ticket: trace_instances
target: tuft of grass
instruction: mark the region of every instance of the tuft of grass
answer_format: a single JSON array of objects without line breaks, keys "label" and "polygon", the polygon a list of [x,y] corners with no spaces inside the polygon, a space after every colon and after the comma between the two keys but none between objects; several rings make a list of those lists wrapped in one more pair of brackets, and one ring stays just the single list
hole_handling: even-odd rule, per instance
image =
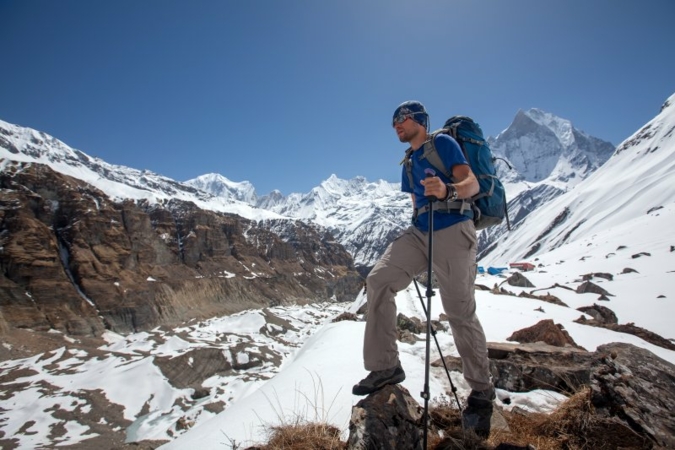
[{"label": "tuft of grass", "polygon": [[272,427],[270,437],[267,445],[260,447],[260,450],[341,450],[346,448],[346,443],[340,440],[341,431],[337,427],[323,423],[302,423],[300,420],[298,423]]}]

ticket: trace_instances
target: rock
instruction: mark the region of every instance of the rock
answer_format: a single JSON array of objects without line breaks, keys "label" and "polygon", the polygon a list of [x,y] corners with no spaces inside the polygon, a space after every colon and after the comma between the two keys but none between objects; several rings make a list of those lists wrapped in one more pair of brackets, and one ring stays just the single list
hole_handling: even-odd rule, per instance
[{"label": "rock", "polygon": [[556,347],[541,342],[525,344],[513,344],[488,342],[488,354],[493,381],[496,387],[512,392],[527,392],[537,389],[553,390],[567,395],[578,390],[581,386],[589,384],[590,379],[590,369],[593,358],[593,354],[574,347]]},{"label": "rock", "polygon": [[414,334],[418,334],[426,331],[426,326],[423,326],[422,322],[416,317],[410,318],[401,313],[398,313],[397,320],[397,328],[400,330],[406,330]]},{"label": "rock", "polygon": [[639,252],[641,253],[634,254],[630,257],[634,259],[635,259],[639,258],[643,256],[650,256],[652,255],[648,252]]},{"label": "rock", "polygon": [[636,270],[631,268],[624,268],[621,273],[623,274],[630,273],[640,273]]},{"label": "rock", "polygon": [[407,390],[399,385],[389,385],[361,400],[353,407],[349,427],[348,449],[359,450],[395,450],[399,449],[422,450],[423,429],[422,425],[423,413],[423,408],[412,398]]},{"label": "rock", "polygon": [[560,347],[570,346],[580,348],[560,324],[555,324],[550,318],[539,322],[531,327],[519,330],[513,333],[507,340],[510,341],[516,341],[522,343],[528,343],[543,342],[550,345]]},{"label": "rock", "polygon": [[514,272],[506,281],[509,285],[517,287],[535,287],[523,274],[519,272]]},{"label": "rock", "polygon": [[414,344],[419,340],[421,340],[416,335],[412,333],[408,330],[398,330],[398,340],[401,342],[409,344]]},{"label": "rock", "polygon": [[578,286],[576,290],[577,293],[594,293],[607,296],[614,296],[601,287],[589,281],[585,281]]},{"label": "rock", "polygon": [[518,296],[518,297],[534,299],[543,301],[549,303],[555,304],[561,306],[568,307],[568,305],[560,300],[559,298],[548,293],[544,295],[536,295],[532,293],[533,291],[529,293],[522,291]]},{"label": "rock", "polygon": [[613,343],[599,346],[595,354],[601,355],[594,364],[591,376],[591,401],[599,416],[617,418],[638,434],[646,436],[655,444],[664,448],[675,448],[675,409],[671,406],[675,404],[675,366],[646,350],[629,344]]},{"label": "rock", "polygon": [[347,312],[343,312],[343,313],[339,315],[331,321],[334,323],[346,320],[351,321],[358,321],[358,318],[356,314],[351,313]]},{"label": "rock", "polygon": [[[543,343],[523,344],[487,343],[494,383],[501,390],[523,391],[536,389],[555,390],[567,395],[576,393],[550,416],[550,421],[539,422],[538,430],[548,436],[561,438],[560,443],[568,448],[675,448],[675,411],[672,407],[675,402],[675,366],[646,350],[629,344],[613,343],[600,346],[594,353],[571,347],[555,347]],[[353,408],[348,449],[419,449],[422,431],[420,425],[423,410],[400,385],[386,387],[362,400]],[[432,424],[450,437],[438,444],[437,449],[471,448],[478,449],[495,449],[481,441],[465,447],[458,410],[454,408],[431,409]],[[498,448],[520,448],[504,442]],[[493,414],[491,429],[499,426]],[[526,414],[515,407],[511,414]],[[503,391],[499,398],[505,401]]]},{"label": "rock", "polygon": [[593,306],[577,308],[577,310],[589,315],[598,322],[602,324],[618,324],[618,319],[615,313],[610,309],[606,307],[595,304]]},{"label": "rock", "polygon": [[584,281],[588,281],[596,277],[597,277],[605,279],[609,281],[613,281],[613,275],[609,273],[595,272],[597,273],[591,273],[583,275],[582,274],[582,278]]}]

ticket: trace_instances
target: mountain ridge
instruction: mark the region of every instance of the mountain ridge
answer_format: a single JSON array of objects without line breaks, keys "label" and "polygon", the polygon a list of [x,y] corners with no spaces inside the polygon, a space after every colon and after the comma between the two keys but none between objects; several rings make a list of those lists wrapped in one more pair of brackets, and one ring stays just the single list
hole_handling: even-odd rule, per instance
[{"label": "mountain ridge", "polygon": [[[328,230],[349,250],[363,275],[375,263],[386,247],[410,222],[410,200],[407,194],[400,192],[400,184],[381,180],[371,182],[360,176],[346,181],[333,174],[307,193],[292,193],[285,197],[278,190],[259,198],[249,181],[235,182],[220,174],[210,173],[181,183],[151,172],[111,165],[73,149],[46,134],[27,129],[17,133],[18,127],[0,121],[2,141],[0,145],[10,153],[9,158],[48,163],[56,170],[87,181],[102,190],[123,197],[164,203],[174,198],[193,202],[201,208],[237,214],[255,221],[280,219],[303,220]],[[508,172],[499,164],[498,169],[506,185],[513,226],[533,210],[568,190],[603,163],[611,145],[575,129],[569,121],[535,108],[525,111],[519,111],[509,127],[495,138],[487,137],[494,153],[516,166],[517,170]],[[507,231],[503,225],[479,234],[479,255],[484,255],[490,244]],[[50,152],[40,151],[42,146],[50,147]],[[534,156],[526,158],[527,151]],[[527,144],[524,151],[520,146]]]}]

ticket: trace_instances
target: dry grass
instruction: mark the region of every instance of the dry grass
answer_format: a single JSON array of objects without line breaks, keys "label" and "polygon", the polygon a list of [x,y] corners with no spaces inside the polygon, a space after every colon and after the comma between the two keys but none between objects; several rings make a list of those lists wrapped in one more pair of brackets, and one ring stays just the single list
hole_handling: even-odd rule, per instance
[{"label": "dry grass", "polygon": [[[433,424],[428,436],[428,449],[439,450],[493,450],[500,444],[505,443],[525,447],[529,444],[538,450],[548,450],[635,449],[652,449],[651,443],[619,422],[599,417],[595,412],[590,400],[590,389],[585,388],[572,396],[551,414],[510,412],[501,411],[511,430],[507,431],[494,430],[488,439],[484,440],[471,433],[462,431],[460,413],[448,403],[432,408],[429,413]],[[340,430],[330,425],[319,423],[304,423],[297,419],[295,423],[276,427],[270,427],[270,439],[265,446],[251,448],[247,450],[330,450],[345,449],[347,444],[340,440]]]},{"label": "dry grass", "polygon": [[341,431],[334,426],[320,423],[297,423],[297,424],[281,426],[272,428],[270,438],[267,445],[258,448],[261,450],[340,450],[346,448],[346,444],[340,440]]},{"label": "dry grass", "polygon": [[473,435],[464,435],[461,430],[461,421],[459,413],[456,409],[440,408],[431,412],[433,420],[447,436],[445,439],[435,438],[434,446],[428,447],[435,450],[457,449],[466,450],[491,450],[501,443],[507,443],[524,447],[530,444],[538,450],[555,450],[628,449],[648,449],[652,446],[647,439],[637,434],[621,422],[600,417],[596,414],[590,399],[590,389],[586,387],[570,397],[551,414],[533,413],[501,412],[511,431],[494,430],[486,441],[481,441]]}]

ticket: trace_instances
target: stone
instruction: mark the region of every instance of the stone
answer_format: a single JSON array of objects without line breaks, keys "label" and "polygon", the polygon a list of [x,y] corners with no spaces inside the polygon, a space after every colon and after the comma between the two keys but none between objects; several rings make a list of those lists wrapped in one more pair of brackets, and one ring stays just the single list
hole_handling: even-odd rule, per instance
[{"label": "stone", "polygon": [[349,428],[348,449],[357,450],[396,450],[401,449],[422,450],[423,432],[423,409],[412,397],[406,389],[399,385],[388,385],[363,399],[353,406]]},{"label": "stone", "polygon": [[556,324],[550,319],[545,319],[530,327],[516,331],[506,341],[516,341],[522,343],[528,343],[543,342],[553,346],[561,347],[570,346],[581,348],[574,341],[561,324]]},{"label": "stone", "polygon": [[410,318],[401,313],[398,313],[397,318],[397,329],[402,330],[406,330],[414,334],[418,334],[426,331],[426,325],[423,325],[419,318],[415,317]]},{"label": "stone", "polygon": [[600,356],[593,365],[591,388],[591,401],[600,417],[617,418],[638,434],[648,437],[651,442],[664,448],[675,448],[675,409],[671,406],[675,404],[675,366],[646,350],[629,344],[619,343],[613,343],[599,346],[596,352]]},{"label": "stone", "polygon": [[581,294],[584,293],[593,293],[606,296],[614,296],[601,287],[596,284],[590,281],[586,281],[577,286],[576,292]]},{"label": "stone", "polygon": [[517,287],[535,287],[523,274],[519,272],[514,272],[506,281],[509,285]]},{"label": "stone", "polygon": [[592,306],[584,307],[577,308],[577,310],[589,315],[598,322],[602,324],[618,324],[618,319],[615,313],[610,309],[601,305],[593,304]]},{"label": "stone", "polygon": [[552,390],[568,395],[589,383],[592,354],[576,347],[558,347],[540,342],[523,344],[494,343],[488,342],[488,354],[493,381],[496,387],[511,392],[527,392],[537,389]]}]

